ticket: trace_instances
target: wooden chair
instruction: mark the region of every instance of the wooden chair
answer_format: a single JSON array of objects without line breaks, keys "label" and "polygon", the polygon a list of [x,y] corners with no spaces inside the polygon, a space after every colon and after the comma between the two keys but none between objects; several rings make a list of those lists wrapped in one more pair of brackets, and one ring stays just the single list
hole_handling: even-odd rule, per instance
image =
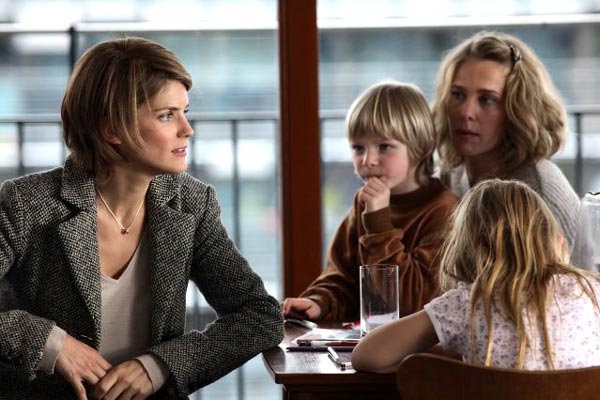
[{"label": "wooden chair", "polygon": [[396,374],[396,381],[402,400],[470,400],[474,399],[489,400],[564,400],[568,399],[585,400],[600,399],[600,366],[578,369],[554,371],[527,371],[489,367],[464,363],[460,361],[436,355],[420,353],[408,356],[402,362]]}]

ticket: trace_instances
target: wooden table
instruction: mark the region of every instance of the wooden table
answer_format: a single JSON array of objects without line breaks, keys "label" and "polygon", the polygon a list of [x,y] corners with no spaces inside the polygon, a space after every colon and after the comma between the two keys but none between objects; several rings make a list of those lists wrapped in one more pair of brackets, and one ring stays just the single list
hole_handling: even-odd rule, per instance
[{"label": "wooden table", "polygon": [[263,352],[263,360],[269,373],[277,384],[283,385],[284,391],[284,398],[288,400],[315,400],[319,399],[336,400],[399,400],[400,396],[396,388],[394,374],[379,375],[370,373],[358,372],[352,369],[341,370],[329,359],[326,352],[287,352],[285,349],[294,338],[308,331],[307,329],[286,324],[284,340],[279,347]]}]

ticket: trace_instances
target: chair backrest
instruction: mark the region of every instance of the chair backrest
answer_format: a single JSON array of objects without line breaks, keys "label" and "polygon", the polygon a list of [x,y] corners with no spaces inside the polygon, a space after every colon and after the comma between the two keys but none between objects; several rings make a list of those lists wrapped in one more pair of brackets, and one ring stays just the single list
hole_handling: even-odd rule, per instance
[{"label": "chair backrest", "polygon": [[562,400],[570,399],[585,400],[600,399],[600,367],[594,367],[568,370],[548,371],[528,371],[498,368],[475,365],[436,355],[420,353],[411,355],[403,360],[396,374],[396,381],[402,400],[469,400],[473,399],[498,400]]}]

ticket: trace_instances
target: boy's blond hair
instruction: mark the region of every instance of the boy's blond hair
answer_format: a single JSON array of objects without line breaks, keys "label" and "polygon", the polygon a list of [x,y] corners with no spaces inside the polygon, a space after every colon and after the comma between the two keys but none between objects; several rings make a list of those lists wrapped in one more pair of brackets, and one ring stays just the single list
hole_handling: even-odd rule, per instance
[{"label": "boy's blond hair", "polygon": [[467,59],[495,61],[510,68],[504,91],[504,106],[506,113],[506,129],[501,148],[504,173],[509,173],[525,162],[533,162],[549,158],[558,151],[565,141],[567,120],[566,110],[547,70],[532,50],[520,40],[513,36],[503,33],[482,31],[467,39],[448,52],[442,62],[437,80],[437,86],[433,112],[441,171],[446,172],[463,163],[463,157],[457,153],[452,140],[451,131],[446,109],[450,98],[452,84],[457,71]]},{"label": "boy's blond hair", "polygon": [[[525,184],[512,180],[491,179],[482,181],[470,190],[461,202],[455,212],[454,225],[441,250],[440,279],[441,288],[445,291],[456,286],[459,281],[471,284],[471,344],[475,344],[475,306],[481,305],[485,315],[488,331],[485,365],[490,365],[493,339],[492,310],[500,312],[516,326],[518,342],[517,368],[522,368],[528,339],[525,330],[523,311],[527,312],[531,320],[541,322],[545,351],[550,367],[554,368],[552,345],[549,334],[546,313],[547,290],[553,275],[566,274],[576,277],[584,292],[591,300],[599,313],[598,303],[587,275],[582,271],[567,264],[568,255],[553,215],[541,197]],[[475,349],[471,347],[472,357]]]},{"label": "boy's blond hair", "polygon": [[355,140],[371,135],[400,141],[407,147],[410,164],[416,167],[416,179],[421,184],[429,183],[433,170],[434,125],[428,103],[420,89],[415,85],[392,81],[384,81],[368,88],[353,102],[347,114],[346,121],[348,140]]}]

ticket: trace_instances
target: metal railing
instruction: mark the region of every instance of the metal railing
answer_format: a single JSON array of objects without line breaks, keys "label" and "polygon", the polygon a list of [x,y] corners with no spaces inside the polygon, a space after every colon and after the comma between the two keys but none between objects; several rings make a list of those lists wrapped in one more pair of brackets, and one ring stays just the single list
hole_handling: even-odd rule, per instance
[{"label": "metal railing", "polygon": [[[199,123],[223,122],[229,125],[232,145],[233,159],[232,187],[234,215],[234,239],[236,243],[240,242],[239,231],[239,210],[240,168],[238,157],[239,142],[240,138],[239,127],[241,123],[252,121],[264,121],[273,123],[276,130],[279,125],[279,117],[276,111],[270,112],[190,112],[187,117],[194,128]],[[592,105],[573,105],[567,106],[567,112],[573,120],[573,134],[575,141],[574,170],[574,180],[573,185],[576,192],[582,196],[582,177],[584,161],[583,153],[584,121],[586,117],[600,115],[600,104]],[[26,126],[31,125],[53,125],[61,126],[60,114],[22,114],[10,116],[0,116],[0,125],[12,125],[16,127],[18,147],[16,165],[16,176],[26,174],[26,166],[24,162],[23,149]],[[345,117],[345,110],[325,110],[320,112],[320,121],[321,133],[323,133],[323,121],[342,121]],[[194,152],[190,152],[190,173],[195,176],[197,164],[194,159]],[[60,156],[63,161],[67,157],[66,148],[62,147]],[[194,135],[192,139],[192,146],[197,142],[198,136]]]},{"label": "metal railing", "polygon": [[[583,196],[583,175],[584,161],[583,150],[584,126],[583,122],[586,117],[596,116],[600,115],[600,104],[591,104],[587,105],[570,105],[566,107],[568,115],[573,119],[573,131],[570,133],[574,136],[575,144],[575,154],[573,159],[574,163],[574,179],[573,186],[575,191],[580,197]],[[334,111],[325,111],[321,112],[320,120],[321,132],[323,132],[323,121],[343,120],[346,112],[333,110]],[[600,124],[598,124],[598,133],[600,133]],[[600,153],[597,157],[600,158]]]}]

